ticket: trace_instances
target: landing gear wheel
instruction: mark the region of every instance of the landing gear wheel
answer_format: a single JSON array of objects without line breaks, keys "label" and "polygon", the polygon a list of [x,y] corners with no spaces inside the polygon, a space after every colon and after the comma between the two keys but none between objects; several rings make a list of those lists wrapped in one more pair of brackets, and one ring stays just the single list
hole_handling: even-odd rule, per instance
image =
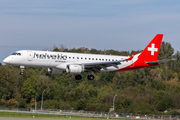
[{"label": "landing gear wheel", "polygon": [[88,75],[87,79],[88,77],[88,80],[94,80],[94,76],[92,75]]},{"label": "landing gear wheel", "polygon": [[23,74],[25,67],[26,66],[20,66],[21,71],[20,74],[20,75],[24,75]]},{"label": "landing gear wheel", "polygon": [[23,72],[20,72],[20,75],[23,75]]},{"label": "landing gear wheel", "polygon": [[77,80],[81,80],[82,78],[82,76],[80,75],[76,75],[75,78]]}]

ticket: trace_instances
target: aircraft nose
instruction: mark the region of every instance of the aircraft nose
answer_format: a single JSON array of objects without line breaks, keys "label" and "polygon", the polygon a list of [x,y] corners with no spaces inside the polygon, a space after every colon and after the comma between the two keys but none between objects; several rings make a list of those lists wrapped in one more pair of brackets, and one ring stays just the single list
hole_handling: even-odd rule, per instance
[{"label": "aircraft nose", "polygon": [[10,63],[10,58],[8,57],[4,59],[3,62],[6,63]]}]

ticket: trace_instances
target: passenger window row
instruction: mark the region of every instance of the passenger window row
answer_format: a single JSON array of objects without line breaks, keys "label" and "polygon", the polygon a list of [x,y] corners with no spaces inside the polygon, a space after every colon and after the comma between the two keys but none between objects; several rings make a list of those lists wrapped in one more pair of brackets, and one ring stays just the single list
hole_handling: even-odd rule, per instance
[{"label": "passenger window row", "polygon": [[[116,59],[117,60],[111,59],[107,59],[95,58],[84,58],[86,60],[93,60],[106,61],[119,61]],[[77,57],[77,59],[79,59],[83,60],[83,58],[84,57]],[[74,59],[76,58],[74,57],[69,57],[70,60],[71,58]]]}]

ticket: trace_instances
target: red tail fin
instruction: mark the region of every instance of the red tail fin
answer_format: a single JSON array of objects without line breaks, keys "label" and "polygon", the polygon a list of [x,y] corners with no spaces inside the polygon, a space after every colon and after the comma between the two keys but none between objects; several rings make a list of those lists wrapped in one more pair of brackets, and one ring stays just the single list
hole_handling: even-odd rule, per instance
[{"label": "red tail fin", "polygon": [[163,34],[157,34],[153,39],[147,46],[143,51],[138,58],[147,62],[154,61],[156,61],[158,57],[159,51],[160,49],[163,36]]}]

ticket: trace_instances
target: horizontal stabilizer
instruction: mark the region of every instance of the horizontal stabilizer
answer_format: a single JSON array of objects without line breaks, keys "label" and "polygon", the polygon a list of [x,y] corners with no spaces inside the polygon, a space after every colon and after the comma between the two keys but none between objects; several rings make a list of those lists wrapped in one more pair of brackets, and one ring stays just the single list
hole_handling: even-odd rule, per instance
[{"label": "horizontal stabilizer", "polygon": [[163,60],[160,60],[148,62],[145,63],[150,64],[158,64],[156,63],[160,64],[163,64],[168,61],[177,60],[175,59],[167,59]]}]

